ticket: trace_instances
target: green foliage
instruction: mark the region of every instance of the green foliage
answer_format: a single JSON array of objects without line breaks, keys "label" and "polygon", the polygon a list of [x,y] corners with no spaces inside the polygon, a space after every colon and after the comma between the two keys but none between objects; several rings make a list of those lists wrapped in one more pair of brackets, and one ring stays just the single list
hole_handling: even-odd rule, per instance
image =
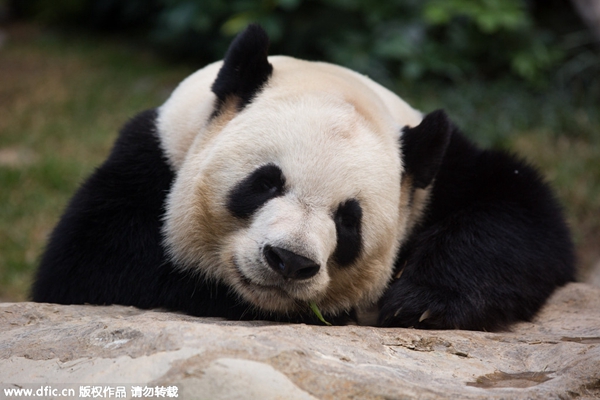
[{"label": "green foliage", "polygon": [[411,80],[432,76],[445,79],[462,80],[476,76],[486,79],[512,75],[536,84],[544,81],[552,69],[556,67],[563,57],[555,37],[542,29],[526,7],[527,0],[233,0],[226,2],[219,0],[60,0],[51,3],[41,0],[20,0],[21,7],[45,21],[78,23],[85,27],[112,29],[136,28],[164,52],[175,57],[191,58],[203,63],[222,58],[231,37],[253,22],[261,23],[272,39],[272,53],[282,53],[303,58],[326,60],[344,65],[370,75],[388,85],[398,76]]},{"label": "green foliage", "polygon": [[523,2],[519,0],[432,0],[426,3],[424,10],[424,16],[426,20],[433,24],[444,25],[451,23],[454,18],[463,16],[471,20],[475,23],[480,31],[484,33],[491,34],[504,29],[511,31],[518,30],[528,25],[530,21],[525,11]]}]

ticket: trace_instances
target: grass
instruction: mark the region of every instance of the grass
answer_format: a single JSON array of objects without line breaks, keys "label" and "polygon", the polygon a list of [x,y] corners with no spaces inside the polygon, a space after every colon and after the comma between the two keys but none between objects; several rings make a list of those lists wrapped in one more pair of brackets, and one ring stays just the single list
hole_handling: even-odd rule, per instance
[{"label": "grass", "polygon": [[8,41],[0,51],[0,175],[0,300],[24,300],[47,236],[57,221],[68,200],[78,185],[106,156],[122,124],[138,112],[161,104],[180,80],[191,72],[191,68],[167,66],[151,55],[124,45],[82,38],[69,38],[38,30],[30,26],[11,26],[8,30]]},{"label": "grass", "polygon": [[[25,300],[32,276],[48,235],[77,186],[106,156],[122,124],[139,111],[162,104],[179,81],[192,72],[192,68],[166,64],[145,51],[111,41],[43,32],[32,26],[20,25],[7,28],[8,39],[0,51],[0,299],[7,301]],[[600,258],[600,142],[599,99],[577,98],[559,89],[536,92],[529,91],[512,82],[481,83],[464,82],[453,86],[425,83],[399,85],[397,91],[411,103],[426,112],[442,106],[466,132],[482,144],[515,150],[539,166],[554,186],[567,211],[577,245],[583,272]]]}]

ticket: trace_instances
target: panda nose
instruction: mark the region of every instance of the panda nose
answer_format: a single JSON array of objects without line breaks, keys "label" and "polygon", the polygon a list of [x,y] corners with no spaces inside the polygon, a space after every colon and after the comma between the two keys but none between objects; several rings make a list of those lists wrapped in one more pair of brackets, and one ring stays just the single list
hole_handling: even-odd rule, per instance
[{"label": "panda nose", "polygon": [[265,258],[270,267],[285,278],[299,280],[307,279],[313,277],[318,273],[320,266],[312,260],[284,249],[267,245],[264,247],[263,252]]}]

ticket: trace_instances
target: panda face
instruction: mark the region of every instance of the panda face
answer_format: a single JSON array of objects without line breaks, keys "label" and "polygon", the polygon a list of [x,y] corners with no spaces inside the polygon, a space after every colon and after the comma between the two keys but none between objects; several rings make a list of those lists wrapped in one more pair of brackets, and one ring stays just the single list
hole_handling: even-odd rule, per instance
[{"label": "panda face", "polygon": [[281,56],[267,57],[268,37],[258,26],[250,26],[234,40],[223,61],[209,65],[183,81],[159,111],[157,129],[163,150],[176,176],[166,202],[163,229],[164,243],[175,265],[188,272],[225,284],[245,300],[262,311],[290,314],[307,311],[309,303],[315,303],[322,311],[333,314],[373,304],[381,295],[390,279],[397,250],[411,223],[410,179],[403,179],[400,144],[402,127],[419,125],[422,115],[402,100],[367,78],[345,68],[325,63],[309,62]]},{"label": "panda face", "polygon": [[398,241],[400,221],[399,210],[401,165],[396,136],[391,134],[396,124],[390,123],[389,132],[383,132],[340,93],[309,90],[291,91],[279,85],[275,76],[270,85],[240,113],[225,109],[205,126],[203,133],[197,136],[183,162],[170,195],[165,222],[165,237],[173,258],[184,268],[224,282],[251,303],[264,310],[283,312],[305,309],[308,302],[316,302],[322,310],[333,313],[376,300],[389,280]]}]

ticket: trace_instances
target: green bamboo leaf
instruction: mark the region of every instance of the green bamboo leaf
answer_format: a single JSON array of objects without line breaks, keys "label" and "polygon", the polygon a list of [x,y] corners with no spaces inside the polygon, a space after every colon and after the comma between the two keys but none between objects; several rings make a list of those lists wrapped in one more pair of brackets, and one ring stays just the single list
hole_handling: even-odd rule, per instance
[{"label": "green bamboo leaf", "polygon": [[309,303],[311,309],[320,321],[329,326],[333,325],[332,324],[325,320],[320,311],[318,307],[315,302],[310,302],[312,303]]}]

